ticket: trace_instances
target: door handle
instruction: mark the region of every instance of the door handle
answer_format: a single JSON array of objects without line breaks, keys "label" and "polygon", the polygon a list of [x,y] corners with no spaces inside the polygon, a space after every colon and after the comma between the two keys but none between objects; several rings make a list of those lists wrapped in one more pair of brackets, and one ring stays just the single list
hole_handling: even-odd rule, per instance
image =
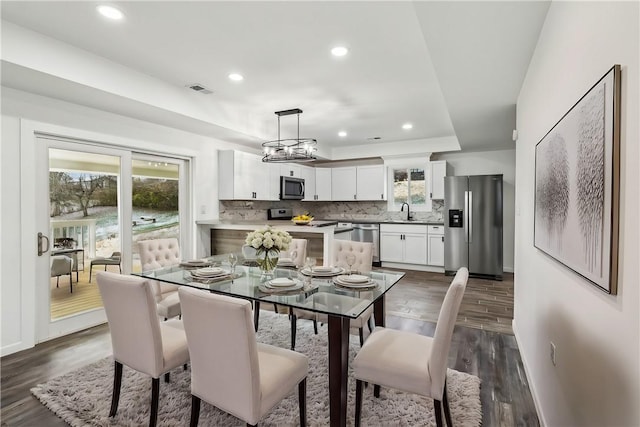
[{"label": "door handle", "polygon": [[467,212],[468,222],[468,239],[469,243],[472,243],[473,237],[473,192],[469,190],[468,195],[468,203],[469,207]]},{"label": "door handle", "polygon": [[464,194],[464,205],[463,220],[464,232],[465,242],[469,244],[469,218],[468,214],[469,210],[469,191],[465,191]]},{"label": "door handle", "polygon": [[[42,256],[45,253],[49,251],[49,248],[50,244],[49,239],[47,236],[40,232],[38,232],[37,238],[38,252],[38,256]],[[42,251],[42,245],[43,239],[46,239],[46,249]]]}]

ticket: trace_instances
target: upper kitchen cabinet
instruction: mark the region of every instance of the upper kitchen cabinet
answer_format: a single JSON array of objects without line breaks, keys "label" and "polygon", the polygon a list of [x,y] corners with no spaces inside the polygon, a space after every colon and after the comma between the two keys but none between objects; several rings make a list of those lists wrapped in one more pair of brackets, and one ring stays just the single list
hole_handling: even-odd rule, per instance
[{"label": "upper kitchen cabinet", "polygon": [[356,167],[339,167],[331,169],[331,199],[334,201],[350,201],[357,200],[357,187],[356,183],[357,177]]},{"label": "upper kitchen cabinet", "polygon": [[332,168],[315,168],[315,195],[313,199],[316,201],[332,201]]},{"label": "upper kitchen cabinet", "polygon": [[431,175],[430,184],[431,188],[430,190],[431,200],[444,200],[444,177],[448,175],[450,171],[450,167],[445,160],[440,161],[431,161],[430,164]]},{"label": "upper kitchen cabinet", "polygon": [[356,168],[357,200],[365,200],[369,201],[380,200],[386,200],[385,169],[384,165],[374,165],[370,166],[360,166]]},{"label": "upper kitchen cabinet", "polygon": [[280,174],[283,176],[302,178],[301,173],[302,169],[306,167],[299,165],[298,165],[291,163],[283,163],[281,164],[280,165]]},{"label": "upper kitchen cabinet", "polygon": [[224,200],[273,200],[274,194],[275,193],[271,182],[275,175],[269,164],[263,163],[261,157],[253,154],[232,150],[220,150],[218,154],[218,160],[219,180],[218,185],[219,199]]},{"label": "upper kitchen cabinet", "polygon": [[303,201],[312,201],[316,200],[316,172],[314,168],[306,166],[298,166],[299,170],[299,177],[304,179],[305,185],[305,196]]}]

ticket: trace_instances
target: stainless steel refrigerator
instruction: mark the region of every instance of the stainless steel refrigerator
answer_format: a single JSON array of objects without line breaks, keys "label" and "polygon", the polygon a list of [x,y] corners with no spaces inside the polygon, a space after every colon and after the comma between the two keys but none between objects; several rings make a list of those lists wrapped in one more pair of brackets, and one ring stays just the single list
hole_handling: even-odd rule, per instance
[{"label": "stainless steel refrigerator", "polygon": [[503,190],[502,175],[478,175],[474,176],[448,176],[444,177],[445,191],[445,274],[454,274],[461,267],[467,267],[471,275],[476,277],[491,278],[501,280],[503,273]]}]

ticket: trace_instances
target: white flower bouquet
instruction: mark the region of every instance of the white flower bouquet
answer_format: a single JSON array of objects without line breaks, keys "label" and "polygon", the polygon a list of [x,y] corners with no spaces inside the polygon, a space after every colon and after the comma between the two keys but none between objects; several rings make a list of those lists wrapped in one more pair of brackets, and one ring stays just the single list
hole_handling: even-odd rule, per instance
[{"label": "white flower bouquet", "polygon": [[[269,225],[265,227],[248,233],[244,243],[256,249],[257,261],[262,270],[271,271],[277,265],[279,252],[287,250],[292,239],[288,232],[271,228]],[[260,257],[264,254],[263,258]]]}]

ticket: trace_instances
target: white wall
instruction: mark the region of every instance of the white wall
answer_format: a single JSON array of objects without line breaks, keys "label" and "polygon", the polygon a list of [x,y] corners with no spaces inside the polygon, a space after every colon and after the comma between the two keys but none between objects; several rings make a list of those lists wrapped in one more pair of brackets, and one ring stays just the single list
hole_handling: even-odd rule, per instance
[{"label": "white wall", "polygon": [[[69,136],[89,132],[96,136],[97,141],[126,146],[142,151],[150,151],[171,155],[194,157],[193,214],[194,219],[214,219],[218,217],[218,204],[217,149],[239,148],[235,146],[213,139],[61,101],[2,87],[2,152],[0,174],[2,201],[2,214],[0,218],[1,272],[0,280],[1,294],[1,347],[3,355],[32,346],[35,334],[35,294],[37,287],[25,281],[21,274],[21,265],[33,265],[33,260],[21,257],[22,247],[35,241],[36,236],[21,236],[21,222],[26,213],[21,212],[21,198],[20,189],[23,172],[20,166],[21,120],[25,119],[59,126],[69,130]],[[204,255],[208,241],[197,233],[194,226],[195,243],[191,251],[195,255]],[[202,206],[207,213],[201,215]]]},{"label": "white wall", "polygon": [[484,152],[440,154],[433,154],[430,160],[446,160],[453,169],[453,175],[478,175],[503,174],[503,271],[514,272],[514,234],[515,178],[515,149]]},{"label": "white wall", "polygon": [[[520,134],[516,147],[516,191],[515,306],[514,329],[543,424],[552,426],[640,426],[639,263],[638,191],[640,162],[638,147],[639,8],[639,2],[552,2],[518,100],[517,109],[517,128]],[[622,97],[620,251],[618,295],[607,295],[556,261],[537,250],[533,245],[534,203],[534,163],[535,145],[593,84],[616,63],[622,66]],[[557,366],[551,363],[549,354],[550,340],[557,345]]]}]

